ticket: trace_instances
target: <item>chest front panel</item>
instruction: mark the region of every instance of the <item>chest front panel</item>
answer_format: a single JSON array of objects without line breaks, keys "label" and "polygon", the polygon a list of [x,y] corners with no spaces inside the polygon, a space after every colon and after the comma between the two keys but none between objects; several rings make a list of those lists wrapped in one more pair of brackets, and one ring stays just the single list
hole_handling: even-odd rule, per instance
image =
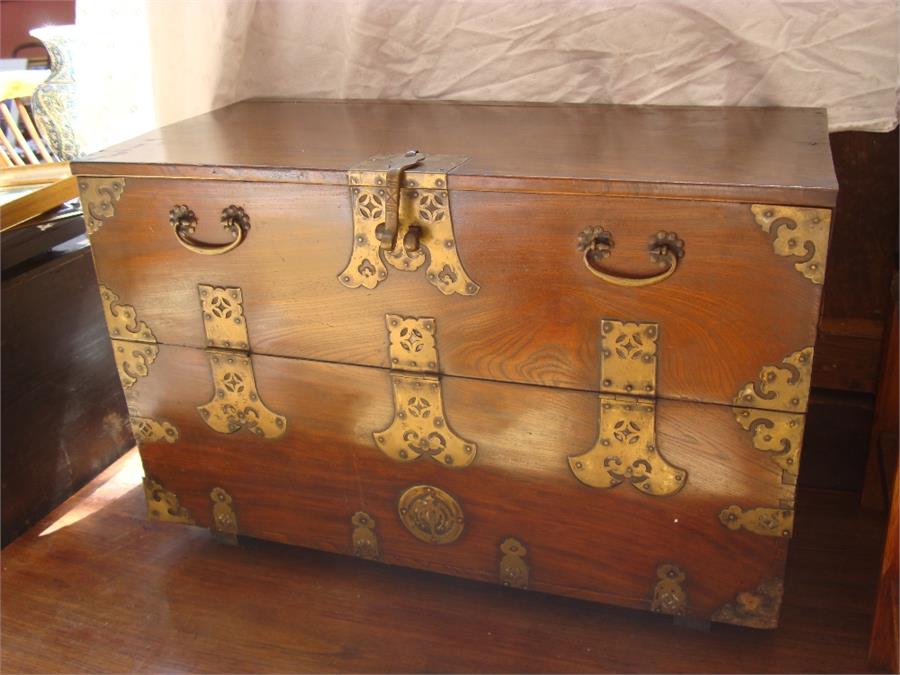
[{"label": "chest front panel", "polygon": [[[812,254],[824,268],[825,239],[798,231],[794,248],[803,256],[778,255],[775,235],[751,205],[693,201],[467,192],[450,193],[455,249],[464,271],[479,287],[473,295],[444,294],[427,280],[427,264],[411,273],[386,265],[387,277],[372,288],[347,288],[340,280],[354,251],[352,202],[345,187],[243,182],[128,179],[113,212],[92,235],[99,280],[139,309],[160,342],[204,348],[207,342],[197,308],[200,284],[241,287],[250,331],[250,352],[389,368],[383,323],[386,313],[434,317],[441,326],[441,372],[452,375],[600,392],[600,319],[658,323],[666,354],[659,362],[655,391],[638,393],[669,398],[731,404],[738,389],[758,375],[760,368],[813,344],[821,287],[795,266]],[[660,271],[647,246],[660,230],[678,233],[684,253],[674,274],[663,282],[643,287],[620,286],[591,274],[585,263],[582,232],[599,227],[610,233],[614,247],[595,267],[621,277],[654,275]],[[231,240],[220,222],[222,211],[232,203],[240,207],[251,222],[245,241],[223,255],[201,255],[181,245],[170,222],[170,210],[185,203],[195,215],[195,238],[217,243]],[[806,213],[828,218],[829,212],[807,208]]]}]

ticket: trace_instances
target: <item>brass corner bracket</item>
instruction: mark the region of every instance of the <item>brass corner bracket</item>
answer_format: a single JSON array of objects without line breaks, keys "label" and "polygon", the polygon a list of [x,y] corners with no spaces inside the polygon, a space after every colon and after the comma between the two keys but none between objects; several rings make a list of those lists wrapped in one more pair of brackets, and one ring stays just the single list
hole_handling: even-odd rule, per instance
[{"label": "brass corner bracket", "polygon": [[799,257],[800,261],[794,264],[795,269],[814,284],[822,285],[824,281],[828,240],[830,231],[831,211],[827,209],[807,208],[770,205],[752,204],[751,210],[758,225],[771,236],[773,248],[777,255]]},{"label": "brass corner bracket", "polygon": [[802,443],[812,368],[813,348],[807,347],[792,354],[784,359],[781,364],[762,368],[759,379],[744,386],[737,394],[734,400],[733,412],[736,420],[742,428],[751,432],[753,446],[759,450],[772,453],[772,459],[786,473],[786,482],[794,481],[797,474]]},{"label": "brass corner bracket", "polygon": [[236,515],[232,505],[234,500],[231,495],[221,487],[214,487],[209,494],[212,502],[212,514],[211,529],[216,538],[221,542],[232,545],[237,545],[238,526]]},{"label": "brass corner bracket", "polygon": [[781,509],[761,507],[744,509],[736,505],[731,505],[721,510],[719,514],[719,520],[728,529],[737,531],[743,529],[754,534],[788,538],[792,536],[794,517],[794,511],[790,509]]},{"label": "brass corner bracket", "polygon": [[570,468],[577,479],[588,486],[599,488],[611,488],[627,481],[644,494],[663,496],[678,493],[687,481],[687,471],[672,464],[665,459],[657,445],[655,429],[656,405],[654,400],[619,394],[655,393],[658,327],[655,323],[633,323],[603,319],[602,324],[601,361],[601,381],[603,393],[599,397],[598,435],[593,447],[584,453],[568,458]]},{"label": "brass corner bracket", "polygon": [[177,497],[174,493],[167,490],[157,481],[145,475],[143,479],[143,486],[148,512],[148,519],[193,525],[195,522],[185,507],[181,506]]},{"label": "brass corner bracket", "polygon": [[654,588],[651,604],[651,611],[675,616],[683,616],[687,611],[687,593],[683,585],[687,576],[677,564],[665,563],[657,567],[657,581]]},{"label": "brass corner bracket", "polygon": [[499,579],[502,585],[515,588],[524,589],[528,588],[530,572],[528,564],[525,560],[527,549],[519,540],[509,537],[500,544],[500,551],[502,555],[499,566]]},{"label": "brass corner bracket", "polygon": [[130,419],[131,425],[135,438],[139,443],[156,442],[166,442],[172,444],[179,439],[179,433],[176,427],[168,421],[161,421],[151,418],[131,415]]},{"label": "brass corner bracket", "polygon": [[813,347],[806,347],[784,358],[780,364],[764,366],[761,370],[757,381],[746,384],[737,394],[734,401],[734,406],[762,408],[798,413],[806,412],[812,369]]},{"label": "brass corner bracket", "polygon": [[416,318],[387,314],[386,319],[390,345],[389,351],[391,366],[402,370],[390,372],[394,399],[394,418],[389,426],[373,433],[376,446],[390,458],[404,462],[412,461],[428,456],[449,468],[464,468],[473,462],[477,452],[477,445],[458,436],[450,427],[443,409],[441,383],[438,376],[423,373],[436,372],[438,365],[435,319],[426,317]]},{"label": "brass corner bracket", "polygon": [[726,623],[755,628],[770,629],[777,627],[779,614],[783,595],[783,580],[777,577],[762,581],[755,590],[738,593],[734,602],[725,604],[712,615],[711,620]]},{"label": "brass corner bracket", "polygon": [[114,216],[116,204],[124,193],[125,179],[120,177],[115,178],[97,177],[79,177],[78,184],[85,223],[85,227],[88,235],[94,235],[102,226],[104,221]]},{"label": "brass corner bracket", "polygon": [[278,438],[286,432],[287,420],[267,407],[259,395],[251,357],[249,353],[250,341],[243,309],[243,294],[239,287],[217,287],[200,283],[198,287],[203,323],[208,347],[205,351],[209,360],[215,392],[211,401],[196,408],[206,424],[219,433],[230,434],[245,428],[260,437],[270,439]]},{"label": "brass corner bracket", "polygon": [[353,552],[356,557],[372,560],[376,560],[380,559],[380,549],[378,540],[375,530],[376,523],[374,519],[367,513],[363,511],[358,511],[351,517],[351,523],[353,527],[352,534],[352,540]]},{"label": "brass corner bracket", "polygon": [[146,322],[138,319],[136,311],[133,306],[120,303],[119,296],[105,285],[100,284],[99,289],[105,318],[120,379],[124,388],[129,389],[135,385],[138,379],[149,375],[149,367],[158,357],[158,347],[156,337]]},{"label": "brass corner bracket", "polygon": [[348,265],[338,276],[339,281],[349,288],[375,288],[388,274],[386,263],[401,271],[416,271],[429,259],[426,275],[429,282],[444,294],[475,295],[480,287],[466,274],[459,257],[454,234],[446,173],[467,160],[464,156],[432,155],[411,151],[405,154],[373,157],[348,170],[348,180],[353,218],[353,247]]}]

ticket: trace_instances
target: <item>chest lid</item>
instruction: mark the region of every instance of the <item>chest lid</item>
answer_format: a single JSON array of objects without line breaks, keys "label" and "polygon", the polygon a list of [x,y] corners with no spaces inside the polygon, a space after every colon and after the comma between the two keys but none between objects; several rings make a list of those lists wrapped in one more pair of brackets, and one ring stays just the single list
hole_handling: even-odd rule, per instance
[{"label": "chest lid", "polygon": [[[73,172],[82,175],[150,176],[347,185],[348,171],[357,170],[370,158],[419,150],[428,157],[457,158],[459,162],[445,162],[449,190],[661,197],[833,207],[838,189],[829,152],[825,110],[804,108],[741,108],[620,106],[581,104],[526,104],[382,101],[302,101],[253,99],[166,126],[73,163]],[[410,172],[429,172],[428,158]]]}]

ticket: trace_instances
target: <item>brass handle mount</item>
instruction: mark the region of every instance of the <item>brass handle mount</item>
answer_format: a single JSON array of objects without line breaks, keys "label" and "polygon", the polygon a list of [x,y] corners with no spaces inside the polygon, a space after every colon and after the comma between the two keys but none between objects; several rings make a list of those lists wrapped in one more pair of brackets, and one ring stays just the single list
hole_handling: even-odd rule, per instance
[{"label": "brass handle mount", "polygon": [[675,232],[660,231],[650,237],[648,248],[650,260],[664,268],[662,272],[648,276],[626,276],[605,271],[598,266],[603,259],[610,256],[614,244],[612,233],[599,226],[586,227],[578,236],[577,249],[583,252],[585,266],[595,276],[611,284],[628,287],[639,287],[657,284],[671,277],[677,269],[678,261],[684,257],[684,243]]},{"label": "brass handle mount", "polygon": [[188,250],[203,255],[220,255],[235,249],[245,240],[250,229],[250,219],[244,209],[238,206],[231,205],[222,210],[221,219],[224,229],[232,235],[233,240],[225,244],[213,244],[197,240],[193,238],[198,220],[194,212],[186,205],[176,205],[169,211],[169,221],[173,228],[178,242]]}]

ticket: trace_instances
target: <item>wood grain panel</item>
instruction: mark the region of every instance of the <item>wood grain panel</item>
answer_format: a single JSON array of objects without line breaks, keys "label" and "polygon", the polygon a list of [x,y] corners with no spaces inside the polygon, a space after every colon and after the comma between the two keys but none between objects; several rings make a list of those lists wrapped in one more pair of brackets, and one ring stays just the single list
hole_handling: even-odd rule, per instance
[{"label": "wood grain panel", "polygon": [[[449,469],[427,457],[407,464],[393,461],[376,449],[371,433],[389,425],[393,416],[389,373],[379,369],[257,356],[253,358],[258,393],[271,410],[287,416],[287,433],[275,440],[259,440],[246,430],[229,435],[217,434],[204,424],[195,408],[213,398],[213,387],[206,355],[200,350],[163,346],[150,374],[131,391],[131,405],[139,414],[174,423],[181,435],[177,443],[146,444],[141,451],[146,472],[178,495],[199,524],[209,525],[211,487],[222,486],[233,496],[241,533],[256,537],[343,553],[352,553],[350,517],[361,508],[375,518],[385,562],[496,582],[500,541],[512,535],[528,546],[533,588],[647,609],[660,563],[674,562],[686,570],[690,613],[705,618],[740,591],[754,589],[761,579],[782,575],[787,540],[726,529],[718,520],[719,511],[728,505],[777,507],[782,500],[792,501],[793,488],[781,484],[781,471],[765,454],[754,449],[728,407],[664,401],[658,405],[657,442],[666,459],[688,471],[687,484],[677,495],[663,498],[648,497],[626,483],[609,490],[588,489],[571,475],[566,458],[589,449],[597,433],[598,396],[589,393],[443,377],[444,411],[454,432],[478,445],[476,460],[466,469]],[[407,532],[396,517],[397,496],[415,484],[432,484],[454,495],[465,511],[466,528],[456,543],[440,546],[424,544]]]},{"label": "wood grain panel", "polygon": [[403,152],[413,147],[427,153],[465,155],[471,159],[450,176],[450,189],[631,194],[828,206],[834,205],[837,187],[828,146],[826,111],[814,109],[512,104],[482,104],[426,101],[281,101],[249,100],[170,125],[73,163],[75,174],[143,175],[346,184],[346,169],[372,156]]},{"label": "wood grain panel", "polygon": [[[344,288],[336,278],[348,261],[352,242],[349,194],[344,187],[140,179],[129,179],[114,214],[92,238],[99,280],[137,310],[163,344],[205,345],[197,292],[198,283],[242,287],[253,352],[388,367],[385,313],[436,317],[442,371],[447,374],[591,390],[599,389],[599,327],[601,318],[658,322],[661,330],[657,393],[663,397],[730,403],[740,386],[757,378],[762,365],[778,363],[793,352],[814,344],[820,289],[793,268],[796,259],[778,257],[746,204],[737,204],[496,193],[455,193],[451,196],[457,244],[466,271],[482,288],[476,296],[444,296],[427,281],[423,270],[411,274],[390,268],[389,277],[373,290]],[[676,274],[663,283],[645,288],[624,288],[599,281],[586,270],[576,244],[577,234],[587,225],[601,225],[613,232],[616,247],[606,266],[617,273],[654,273],[647,251],[648,238],[661,229],[676,231],[685,242],[686,254]],[[179,245],[167,220],[170,207],[186,202],[199,216],[198,238],[223,242],[219,214],[231,202],[244,206],[253,223],[245,244],[224,256],[198,256]]]}]

